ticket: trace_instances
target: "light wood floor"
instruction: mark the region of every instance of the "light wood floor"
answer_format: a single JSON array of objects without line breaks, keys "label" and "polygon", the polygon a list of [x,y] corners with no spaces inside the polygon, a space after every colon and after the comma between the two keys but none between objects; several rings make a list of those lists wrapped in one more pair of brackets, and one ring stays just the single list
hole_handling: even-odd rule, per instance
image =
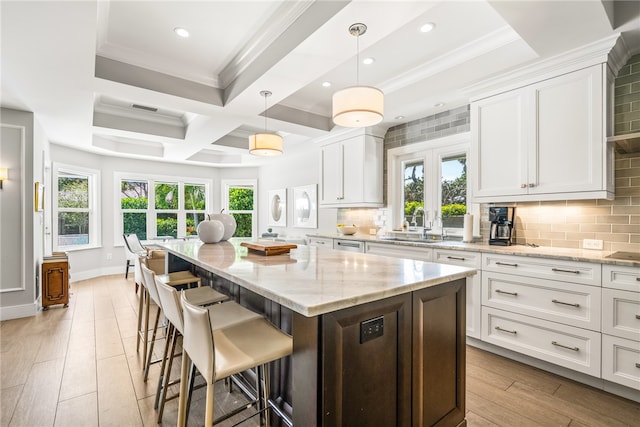
[{"label": "light wood floor", "polygon": [[[154,364],[147,384],[142,381],[142,360],[135,350],[137,297],[133,291],[133,279],[126,280],[119,275],[73,283],[69,308],[54,307],[34,317],[0,322],[0,426],[155,426],[154,396],[159,366]],[[640,404],[623,399],[609,394],[477,349],[469,347],[467,351],[467,420],[469,426],[640,426]],[[195,391],[189,424],[195,426],[204,423],[203,390]],[[223,411],[242,399],[235,394],[229,395],[223,387],[217,387],[216,412]],[[177,400],[167,403],[163,425],[176,425]],[[242,426],[257,426],[257,420],[252,419]]]}]

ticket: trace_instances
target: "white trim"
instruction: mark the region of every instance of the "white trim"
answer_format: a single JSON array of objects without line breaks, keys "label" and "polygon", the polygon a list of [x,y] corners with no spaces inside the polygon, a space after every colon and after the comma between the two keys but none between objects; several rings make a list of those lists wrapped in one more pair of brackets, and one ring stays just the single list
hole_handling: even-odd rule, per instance
[{"label": "white trim", "polygon": [[[434,206],[439,206],[441,198],[441,188],[440,184],[442,158],[465,152],[467,160],[467,177],[470,176],[470,158],[469,154],[471,142],[471,136],[470,131],[445,137],[411,144],[387,150],[387,163],[388,177],[387,182],[388,208],[388,217],[387,224],[393,227],[399,225],[399,214],[401,218],[402,200],[403,195],[397,189],[397,184],[401,179],[402,171],[399,167],[399,162],[408,160],[414,155],[413,159],[424,158],[425,164],[425,192],[428,188],[427,181],[437,182],[438,191],[425,195],[425,209],[432,210]],[[474,215],[474,236],[478,236],[480,232],[479,227],[479,217],[480,211],[479,204],[471,202],[471,185],[467,178],[467,212]],[[459,233],[455,230],[447,229],[454,232],[448,235],[462,235],[462,229]],[[438,168],[429,167],[437,161]]]},{"label": "white trim", "polygon": [[229,187],[252,186],[253,188],[253,211],[233,211],[237,213],[252,213],[252,237],[258,237],[258,227],[258,183],[257,179],[223,179],[221,182],[221,205],[226,213],[231,212],[228,205],[228,193]]},{"label": "white trim", "polygon": [[39,309],[39,304],[37,300],[32,303],[12,306],[0,306],[0,321],[8,320],[27,317],[31,317],[36,315]]}]

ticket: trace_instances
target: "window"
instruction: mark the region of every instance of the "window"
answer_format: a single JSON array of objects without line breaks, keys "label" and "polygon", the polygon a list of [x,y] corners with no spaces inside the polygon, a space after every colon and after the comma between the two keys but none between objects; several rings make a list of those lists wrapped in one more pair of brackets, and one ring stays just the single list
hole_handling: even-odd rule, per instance
[{"label": "window", "polygon": [[239,181],[223,181],[223,204],[225,211],[234,216],[237,226],[234,237],[251,237],[257,234],[257,224],[256,217],[257,213],[256,190],[257,184],[255,180],[241,180]]},{"label": "window", "polygon": [[122,233],[136,233],[141,240],[154,238],[183,237],[197,234],[196,230],[199,223],[204,220],[207,207],[208,193],[210,185],[206,180],[192,179],[185,181],[157,177],[151,178],[129,177],[119,174],[116,178],[119,189],[119,207],[122,217]]},{"label": "window", "polygon": [[99,171],[58,164],[54,166],[54,176],[55,190],[53,200],[53,211],[54,221],[53,228],[54,238],[53,249],[57,251],[62,250],[80,249],[99,246],[101,242],[100,236],[98,200],[99,176]]},{"label": "window", "polygon": [[469,144],[468,135],[454,135],[454,136],[392,149],[388,151],[389,171],[388,193],[394,210],[391,214],[395,221],[391,225],[397,227],[407,220],[411,226],[431,228],[438,231],[445,230],[449,234],[462,234],[464,215],[469,210],[477,210],[477,206],[467,206],[467,157]]}]

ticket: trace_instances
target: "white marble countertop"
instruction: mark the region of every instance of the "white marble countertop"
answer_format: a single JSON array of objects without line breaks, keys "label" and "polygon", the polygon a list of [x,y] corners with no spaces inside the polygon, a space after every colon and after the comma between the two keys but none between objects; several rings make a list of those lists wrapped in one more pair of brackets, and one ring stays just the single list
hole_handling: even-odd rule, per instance
[{"label": "white marble countertop", "polygon": [[288,254],[265,256],[251,252],[239,244],[246,239],[231,239],[230,241],[204,245],[201,241],[171,241],[160,244],[171,253],[297,312],[305,316],[310,317],[397,295],[467,277],[475,274],[476,270],[463,267],[334,250],[301,245]]},{"label": "white marble countertop", "polygon": [[488,245],[487,243],[464,243],[457,241],[431,241],[391,240],[381,239],[376,236],[357,233],[353,235],[344,235],[336,233],[319,233],[315,234],[309,233],[308,237],[317,237],[381,243],[392,245],[420,247],[479,252],[484,253],[496,253],[508,255],[526,256],[574,261],[591,262],[615,265],[640,267],[640,262],[610,258],[606,258],[613,252],[611,251],[547,247],[532,247],[523,245],[501,246]]}]

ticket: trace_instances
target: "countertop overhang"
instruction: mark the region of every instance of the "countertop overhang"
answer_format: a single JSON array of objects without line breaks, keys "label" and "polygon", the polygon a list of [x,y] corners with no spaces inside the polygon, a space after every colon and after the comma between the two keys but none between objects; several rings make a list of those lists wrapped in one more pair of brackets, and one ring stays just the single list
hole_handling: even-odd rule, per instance
[{"label": "countertop overhang", "polygon": [[219,276],[238,284],[249,290],[307,317],[311,317],[398,295],[460,279],[476,274],[476,270],[464,267],[366,254],[322,249],[301,245],[288,254],[264,256],[249,251],[239,243],[248,239],[233,239],[227,242],[204,244],[198,240],[165,242],[160,245],[169,252]]}]

